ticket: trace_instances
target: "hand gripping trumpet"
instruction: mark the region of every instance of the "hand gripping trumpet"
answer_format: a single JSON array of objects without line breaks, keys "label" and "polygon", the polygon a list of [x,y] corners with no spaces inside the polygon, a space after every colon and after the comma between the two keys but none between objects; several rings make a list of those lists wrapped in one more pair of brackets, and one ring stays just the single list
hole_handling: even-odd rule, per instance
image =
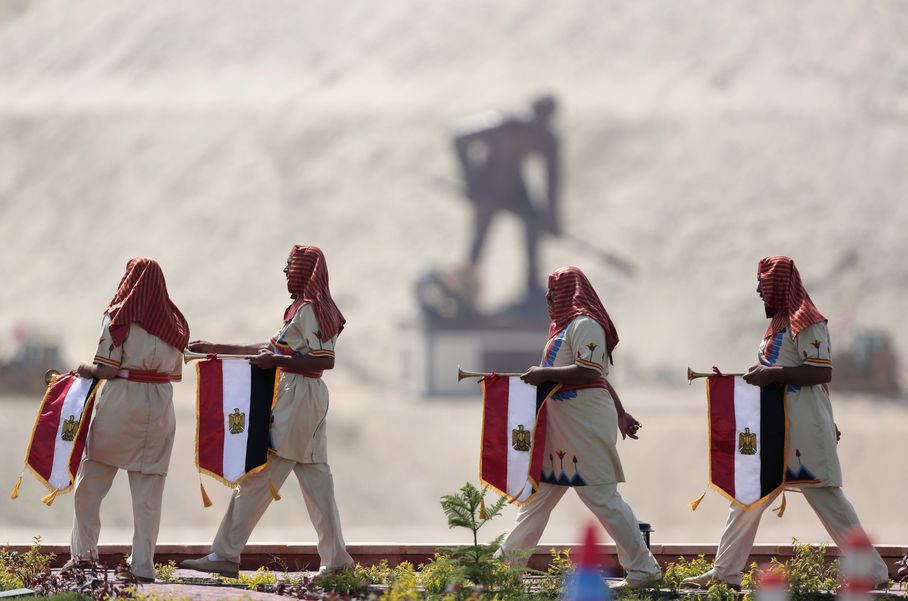
[{"label": "hand gripping trumpet", "polygon": [[689,385],[693,379],[708,377],[717,375],[730,376],[742,376],[746,374],[741,373],[721,373],[716,369],[712,372],[694,372],[689,366],[687,369],[687,377]]},{"label": "hand gripping trumpet", "polygon": [[232,359],[249,359],[255,356],[253,355],[243,355],[221,354],[210,354],[194,352],[187,349],[183,351],[183,360],[185,365],[194,360],[202,360],[210,358],[217,359],[223,359],[227,360]]},{"label": "hand gripping trumpet", "polygon": [[[492,372],[479,372],[463,370],[459,365],[458,368],[458,382],[470,378],[481,378],[492,375]],[[522,372],[494,372],[495,375],[506,376],[521,376]]]}]

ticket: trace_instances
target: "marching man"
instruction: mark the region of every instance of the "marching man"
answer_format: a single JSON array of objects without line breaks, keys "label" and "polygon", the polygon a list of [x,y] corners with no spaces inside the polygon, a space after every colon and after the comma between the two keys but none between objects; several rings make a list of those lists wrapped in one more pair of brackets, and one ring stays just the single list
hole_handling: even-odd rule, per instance
[{"label": "marching man", "polygon": [[551,512],[567,490],[572,487],[584,503],[596,516],[616,543],[619,561],[627,572],[625,587],[639,588],[656,583],[661,577],[661,570],[645,543],[632,510],[619,494],[617,484],[625,479],[616,446],[617,433],[636,439],[641,424],[624,410],[618,397],[606,378],[613,351],[618,342],[617,331],[590,282],[578,267],[568,266],[549,274],[546,301],[551,323],[541,366],[530,367],[520,378],[535,387],[549,381],[564,385],[547,402],[547,425],[543,465],[538,494],[519,509],[515,525],[502,544],[503,553],[535,547],[542,535]]},{"label": "marching man", "polygon": [[249,361],[262,369],[280,368],[281,378],[270,431],[273,447],[266,468],[248,476],[234,494],[207,556],[182,562],[182,567],[236,578],[238,574],[241,554],[254,528],[273,498],[269,481],[279,488],[293,470],[301,488],[309,515],[318,535],[318,550],[322,564],[321,572],[334,571],[353,565],[353,560],[346,550],[334,496],[333,477],[327,461],[326,419],[328,408],[328,391],[321,377],[323,371],[334,368],[336,340],[346,321],[331,297],[325,255],[315,246],[294,245],[284,270],[292,302],[285,311],[282,325],[268,343],[245,345],[216,344],[204,341],[190,342],[189,349],[196,352],[247,355],[257,355]]},{"label": "marching man", "polygon": [[[786,488],[801,491],[836,544],[841,548],[851,532],[862,529],[857,515],[842,491],[842,476],[836,448],[838,436],[827,387],[832,378],[830,340],[825,318],[814,305],[802,283],[799,273],[792,260],[784,256],[765,257],[759,262],[757,292],[763,300],[766,316],[771,319],[763,338],[756,363],[742,379],[755,386],[787,386],[786,405],[789,423],[787,467],[785,477]],[[727,523],[719,543],[713,568],[702,575],[685,579],[682,584],[704,588],[720,581],[739,588],[741,581],[741,571],[746,565],[763,512],[780,493],[781,488],[756,507],[746,511],[732,502]],[[888,570],[878,553],[873,549],[874,583],[882,583],[888,581]]]},{"label": "marching man", "polygon": [[[159,530],[163,491],[175,435],[175,421],[171,382],[181,380],[183,351],[189,338],[189,327],[181,312],[169,298],[162,270],[154,259],[138,257],[129,261],[121,282],[104,315],[101,338],[92,364],[83,363],[78,369],[79,376],[108,380],[98,397],[96,412],[89,429],[84,456],[75,482],[74,508],[75,512],[71,545],[71,558],[64,569],[89,567],[97,559],[101,503],[120,468],[128,472],[134,518],[134,534],[129,569],[140,582],[154,582],[154,551]],[[118,573],[118,578],[128,579],[130,575]]]}]

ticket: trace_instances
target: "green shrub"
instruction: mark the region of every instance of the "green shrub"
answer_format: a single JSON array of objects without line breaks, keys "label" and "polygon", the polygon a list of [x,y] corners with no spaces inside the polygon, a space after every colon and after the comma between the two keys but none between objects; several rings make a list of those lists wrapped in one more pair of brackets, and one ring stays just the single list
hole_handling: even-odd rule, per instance
[{"label": "green shrub", "polygon": [[315,584],[326,591],[334,592],[342,595],[351,596],[362,596],[368,591],[368,587],[371,583],[365,575],[354,568],[349,568],[335,572],[325,573],[314,580]]},{"label": "green shrub", "polygon": [[172,559],[166,564],[155,564],[155,579],[164,582],[173,582],[177,583],[181,580],[175,577],[176,564]]},{"label": "green shrub", "polygon": [[45,554],[41,552],[41,537],[35,537],[29,550],[23,553],[12,552],[4,548],[0,548],[0,590],[9,590],[30,587],[39,575],[49,570],[50,563],[55,558],[55,554]]},{"label": "green shrub", "polygon": [[680,588],[681,581],[686,578],[694,576],[698,576],[709,570],[712,566],[711,562],[706,561],[702,554],[689,562],[683,556],[679,557],[677,562],[672,562],[667,565],[664,571],[663,580],[663,585],[673,593],[677,593]]}]

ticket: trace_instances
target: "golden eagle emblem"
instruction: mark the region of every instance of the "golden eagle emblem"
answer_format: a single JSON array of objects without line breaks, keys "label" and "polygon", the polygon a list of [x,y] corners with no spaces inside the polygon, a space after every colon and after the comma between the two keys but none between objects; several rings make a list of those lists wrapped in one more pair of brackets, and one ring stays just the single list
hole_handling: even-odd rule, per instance
[{"label": "golden eagle emblem", "polygon": [[228,423],[230,434],[241,434],[245,429],[245,413],[241,413],[238,408],[235,408],[232,414],[228,414]]},{"label": "golden eagle emblem", "polygon": [[746,427],[744,431],[739,434],[738,441],[738,449],[740,454],[745,455],[754,455],[757,451],[757,435],[750,432],[749,427]]},{"label": "golden eagle emblem", "polygon": [[530,450],[531,446],[531,432],[525,429],[523,425],[518,425],[518,428],[512,430],[512,447],[516,450],[526,452]]},{"label": "golden eagle emblem", "polygon": [[63,422],[61,434],[61,438],[63,441],[72,442],[75,438],[79,428],[80,420],[75,420],[74,415],[70,415],[68,419]]}]

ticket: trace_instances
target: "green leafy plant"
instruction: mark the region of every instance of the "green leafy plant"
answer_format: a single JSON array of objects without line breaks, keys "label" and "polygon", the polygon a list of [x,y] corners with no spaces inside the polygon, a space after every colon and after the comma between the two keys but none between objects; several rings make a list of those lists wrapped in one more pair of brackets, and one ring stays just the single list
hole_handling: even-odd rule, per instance
[{"label": "green leafy plant", "polygon": [[11,551],[0,547],[0,590],[7,590],[30,587],[39,575],[49,571],[50,562],[55,558],[55,554],[46,554],[41,551],[41,537],[35,537],[29,550],[22,553]]},{"label": "green leafy plant", "polygon": [[839,582],[839,561],[825,562],[826,545],[813,546],[799,543],[798,539],[793,539],[792,544],[794,556],[782,564],[773,558],[770,566],[778,566],[787,577],[792,598],[796,601],[827,598],[837,590]]},{"label": "green leafy plant", "polygon": [[538,593],[545,598],[556,599],[560,597],[563,592],[565,576],[573,570],[574,565],[570,558],[570,550],[566,549],[559,551],[554,548],[550,548],[551,561],[546,571],[541,574],[541,578],[538,584]]},{"label": "green leafy plant", "polygon": [[441,497],[441,507],[447,518],[449,528],[462,528],[471,530],[473,545],[453,547],[446,555],[436,555],[434,561],[423,567],[423,582],[430,594],[446,592],[461,598],[489,589],[503,596],[522,594],[524,590],[520,572],[495,556],[501,546],[504,535],[500,535],[488,544],[479,544],[478,531],[491,520],[500,515],[507,499],[501,497],[489,507],[485,505],[484,498],[487,488],[481,490],[468,482],[457,493]]},{"label": "green leafy plant", "polygon": [[351,596],[362,596],[368,591],[368,587],[371,583],[365,575],[354,568],[349,568],[338,571],[326,573],[313,580],[314,584],[326,591],[334,592],[342,595]]},{"label": "green leafy plant", "polygon": [[155,564],[155,579],[164,582],[180,582],[181,580],[175,576],[175,571],[177,567],[174,560],[170,560],[167,564]]},{"label": "green leafy plant", "polygon": [[671,562],[665,567],[662,584],[673,593],[678,593],[682,580],[688,577],[697,576],[709,570],[712,566],[711,562],[706,561],[702,554],[690,561],[686,560],[684,556],[679,557],[677,562]]},{"label": "green leafy plant", "polygon": [[405,561],[395,566],[391,566],[388,561],[383,559],[377,564],[370,566],[362,566],[358,564],[354,567],[354,572],[371,584],[388,585],[392,585],[403,580],[415,580],[417,575],[416,570],[412,563]]}]

